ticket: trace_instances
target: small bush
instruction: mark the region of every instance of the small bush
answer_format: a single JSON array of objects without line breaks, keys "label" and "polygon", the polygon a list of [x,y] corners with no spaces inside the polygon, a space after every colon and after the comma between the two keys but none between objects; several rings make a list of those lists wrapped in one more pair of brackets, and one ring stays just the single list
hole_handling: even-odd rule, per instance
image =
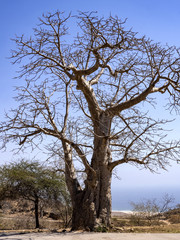
[{"label": "small bush", "polygon": [[113,217],[112,220],[112,224],[116,226],[117,227],[123,227],[129,225],[128,223],[130,222],[126,219],[127,220],[123,219],[119,219],[115,217]]},{"label": "small bush", "polygon": [[170,216],[169,221],[171,222],[169,223],[175,224],[180,223],[180,215],[174,215]]},{"label": "small bush", "polygon": [[102,224],[98,224],[95,228],[95,230],[93,231],[98,232],[108,232],[108,228],[104,225]]},{"label": "small bush", "polygon": [[130,218],[130,222],[129,222],[131,226],[143,226],[143,221],[140,216],[141,215],[136,214],[132,214]]},{"label": "small bush", "polygon": [[125,220],[120,220],[119,223],[119,227],[123,227],[127,225],[127,221]]}]

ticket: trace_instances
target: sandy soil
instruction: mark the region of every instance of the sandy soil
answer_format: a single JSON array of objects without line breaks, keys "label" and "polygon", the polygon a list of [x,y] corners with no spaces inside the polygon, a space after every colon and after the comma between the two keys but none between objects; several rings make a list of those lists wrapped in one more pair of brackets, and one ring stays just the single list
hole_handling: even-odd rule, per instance
[{"label": "sandy soil", "polygon": [[180,240],[180,234],[160,234],[144,233],[140,234],[134,233],[64,233],[66,234],[60,233],[30,233],[26,234],[12,233],[1,233],[0,235],[0,239],[3,240],[97,240],[95,239],[102,240]]}]

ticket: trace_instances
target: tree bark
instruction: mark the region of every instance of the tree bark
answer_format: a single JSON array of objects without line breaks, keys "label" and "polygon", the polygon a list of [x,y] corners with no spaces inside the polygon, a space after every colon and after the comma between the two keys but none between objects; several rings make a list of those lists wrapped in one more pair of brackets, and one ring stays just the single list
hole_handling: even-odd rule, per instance
[{"label": "tree bark", "polygon": [[101,226],[109,227],[111,223],[111,174],[108,170],[107,167],[101,175],[101,179],[99,179],[95,188],[91,186],[90,185],[83,190],[77,193],[73,200],[72,199],[73,205],[72,226],[72,230],[84,229],[87,230],[93,231],[96,227]]},{"label": "tree bark", "polygon": [[96,215],[94,199],[94,191],[91,189],[86,189],[82,191],[78,192],[73,200],[73,205],[72,224],[72,230],[76,230],[81,229],[89,230],[93,231],[95,226],[96,219]]},{"label": "tree bark", "polygon": [[71,195],[73,209],[72,222],[72,230],[83,229],[93,231],[96,227],[101,226],[109,227],[111,223],[111,179],[112,173],[108,166],[111,161],[111,152],[109,146],[109,134],[111,122],[111,118],[106,113],[100,114],[100,116],[94,129],[94,150],[91,162],[91,167],[95,170],[96,174],[96,179],[94,179],[94,175],[91,171],[87,172],[87,177],[85,181],[85,187],[83,190],[79,188],[78,182],[74,175],[70,182],[70,169],[72,169],[72,162],[68,158],[66,161],[67,165],[66,169],[66,173],[67,184],[69,187]]},{"label": "tree bark", "polygon": [[40,227],[39,220],[39,201],[38,197],[36,197],[34,202],[35,210],[35,221],[36,227],[34,228],[39,228]]}]

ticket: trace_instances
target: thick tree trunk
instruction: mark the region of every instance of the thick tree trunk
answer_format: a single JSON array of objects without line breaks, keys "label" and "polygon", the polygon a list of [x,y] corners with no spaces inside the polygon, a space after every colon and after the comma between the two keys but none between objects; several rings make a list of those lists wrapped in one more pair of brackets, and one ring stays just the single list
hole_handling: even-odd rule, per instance
[{"label": "thick tree trunk", "polygon": [[93,191],[89,189],[86,189],[76,194],[75,199],[73,199],[73,206],[72,225],[72,230],[83,229],[92,231],[94,228],[96,220],[96,215],[94,199],[94,193]]},{"label": "thick tree trunk", "polygon": [[104,111],[100,116],[96,126],[94,126],[95,135],[94,140],[94,153],[92,159],[92,165],[95,170],[96,170],[97,174],[97,180],[96,201],[96,206],[97,218],[100,222],[100,224],[102,224],[106,226],[110,226],[111,214],[111,179],[112,173],[109,169],[109,165],[112,161],[111,152],[109,144],[109,139],[111,124],[111,117],[107,114]]},{"label": "thick tree trunk", "polygon": [[100,226],[104,226],[109,227],[111,222],[111,173],[110,173],[108,169],[104,170],[104,177],[101,177],[101,180],[97,182],[97,186],[95,188],[89,187],[87,187],[83,190],[76,194],[75,198],[73,200],[73,207],[72,226],[72,230],[83,229],[93,231],[96,227]]},{"label": "thick tree trunk", "polygon": [[99,185],[96,198],[96,205],[97,217],[100,222],[100,224],[102,224],[108,227],[110,226],[111,222],[111,206],[112,208],[111,199],[111,173],[106,166],[102,166],[100,171],[101,171],[100,179],[99,181]]},{"label": "thick tree trunk", "polygon": [[75,174],[72,160],[71,151],[67,143],[63,144],[65,154],[66,168],[65,166],[66,174],[66,180],[69,191],[71,196],[73,209],[72,222],[72,230],[83,229],[89,230],[93,230],[99,226],[104,226],[109,227],[111,222],[111,178],[112,174],[109,168],[109,164],[112,160],[111,157],[111,153],[109,145],[109,135],[111,122],[111,118],[106,113],[102,113],[99,118],[96,125],[94,127],[94,150],[91,162],[91,168],[95,171],[96,175],[90,170],[86,172],[87,176],[85,183],[85,188],[82,190],[79,185]]}]

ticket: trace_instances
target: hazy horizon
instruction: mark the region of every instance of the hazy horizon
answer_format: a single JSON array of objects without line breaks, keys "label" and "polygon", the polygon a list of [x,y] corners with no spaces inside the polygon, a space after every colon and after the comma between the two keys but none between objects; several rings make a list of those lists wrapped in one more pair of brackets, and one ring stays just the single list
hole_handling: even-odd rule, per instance
[{"label": "hazy horizon", "polygon": [[134,187],[130,188],[125,188],[121,189],[120,187],[116,188],[112,187],[112,210],[123,211],[128,211],[132,210],[132,207],[131,202],[140,203],[141,201],[153,199],[157,199],[157,202],[160,202],[165,194],[167,194],[170,196],[174,197],[174,202],[171,204],[173,208],[174,207],[178,204],[180,204],[180,187],[169,188],[167,187],[161,188],[163,187],[148,187],[148,188],[144,186],[144,189],[143,187],[139,187],[135,188]]}]

